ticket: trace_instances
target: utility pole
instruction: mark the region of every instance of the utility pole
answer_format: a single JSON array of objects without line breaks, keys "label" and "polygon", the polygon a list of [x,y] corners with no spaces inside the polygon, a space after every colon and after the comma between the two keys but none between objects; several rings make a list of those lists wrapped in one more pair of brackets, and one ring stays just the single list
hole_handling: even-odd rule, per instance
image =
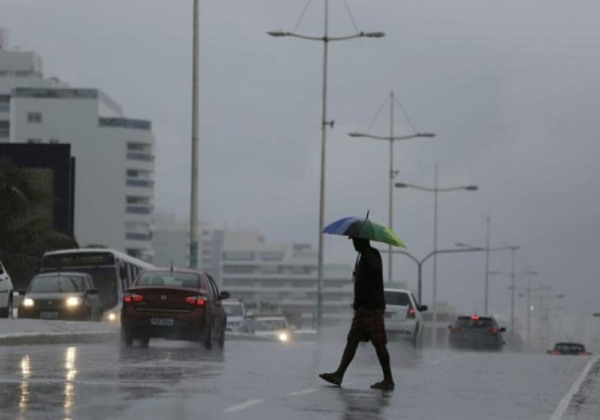
[{"label": "utility pole", "polygon": [[193,59],[192,72],[192,131],[191,136],[192,140],[191,163],[190,225],[190,258],[189,262],[190,268],[195,269],[198,267],[197,254],[198,256],[198,230],[197,226],[198,212],[198,199],[197,195],[198,181],[198,60],[199,32],[198,28],[199,22],[199,7],[198,0],[193,0],[193,47],[192,55]]},{"label": "utility pole", "polygon": [[490,217],[486,217],[486,244],[485,275],[484,298],[484,314],[485,316],[489,315],[488,309],[489,305],[489,268],[490,246],[490,226],[491,222]]}]

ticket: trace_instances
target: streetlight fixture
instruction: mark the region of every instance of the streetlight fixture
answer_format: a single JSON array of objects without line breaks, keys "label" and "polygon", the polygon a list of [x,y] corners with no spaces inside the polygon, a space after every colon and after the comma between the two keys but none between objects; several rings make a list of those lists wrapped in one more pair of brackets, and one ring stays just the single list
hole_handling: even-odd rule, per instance
[{"label": "streetlight fixture", "polygon": [[[407,183],[399,182],[394,185],[398,188],[411,188],[434,193],[434,203],[433,252],[437,251],[438,221],[438,194],[441,192],[450,192],[463,190],[468,191],[477,191],[478,187],[475,185],[469,185],[444,188],[440,188],[438,185],[438,166],[436,163],[435,168],[435,182],[434,187],[426,187]],[[432,308],[432,315],[434,326],[437,322],[437,310],[436,306],[437,300],[437,253],[433,253],[433,285]],[[434,344],[436,341],[436,330],[434,327],[433,336]]]},{"label": "streetlight fixture", "polygon": [[[394,92],[390,91],[390,132],[389,136],[372,135],[359,132],[351,132],[347,134],[351,137],[360,138],[366,138],[389,141],[389,214],[389,220],[388,225],[393,231],[393,183],[395,172],[393,166],[393,145],[394,141],[399,141],[417,138],[431,138],[435,137],[435,133],[422,133],[418,132],[411,135],[398,136],[394,136]],[[392,247],[390,244],[388,250],[390,253],[388,259],[388,283],[392,283]]]},{"label": "streetlight fixture", "polygon": [[384,36],[384,32],[358,32],[350,35],[342,36],[329,36],[329,0],[325,0],[324,5],[324,32],[322,36],[311,36],[299,34],[294,32],[278,31],[269,31],[267,34],[274,37],[293,37],[307,40],[323,42],[322,97],[321,130],[320,184],[319,201],[318,251],[317,274],[317,281],[318,285],[317,294],[317,328],[320,329],[322,318],[322,313],[323,299],[322,295],[323,283],[323,243],[324,213],[325,183],[326,145],[327,126],[333,127],[333,121],[328,121],[327,116],[327,87],[328,65],[328,47],[330,42],[335,41],[341,41],[364,37],[369,38],[380,38]]}]

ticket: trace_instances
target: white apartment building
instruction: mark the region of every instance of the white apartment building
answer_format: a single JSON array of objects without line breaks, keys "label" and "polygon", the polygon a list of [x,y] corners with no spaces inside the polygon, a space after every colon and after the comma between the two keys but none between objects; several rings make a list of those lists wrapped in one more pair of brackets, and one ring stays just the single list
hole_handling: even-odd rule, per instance
[{"label": "white apartment building", "polygon": [[99,244],[124,251],[133,256],[151,261],[153,257],[154,169],[154,138],[150,121],[126,118],[120,106],[100,90],[87,88],[74,88],[54,78],[43,78],[41,58],[32,52],[10,51],[6,48],[6,32],[0,31],[0,142],[59,143],[71,143],[71,152],[75,159],[75,195],[74,234],[80,245]]},{"label": "white apartment building", "polygon": [[[230,292],[232,296],[257,306],[268,304],[296,317],[306,326],[314,325],[316,318],[317,292],[317,253],[309,244],[268,244],[259,232],[231,232],[225,231],[221,256],[221,288]],[[351,304],[353,300],[353,283],[351,279],[352,265],[339,265],[325,264],[323,274],[323,324],[329,324],[348,319],[352,316]]]}]

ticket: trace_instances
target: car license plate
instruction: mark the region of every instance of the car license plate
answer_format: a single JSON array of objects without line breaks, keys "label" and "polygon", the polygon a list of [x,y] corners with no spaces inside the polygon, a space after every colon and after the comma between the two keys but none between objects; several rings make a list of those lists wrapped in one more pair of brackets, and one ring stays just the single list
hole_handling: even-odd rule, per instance
[{"label": "car license plate", "polygon": [[174,324],[174,319],[172,318],[151,318],[150,323],[152,324],[150,325],[167,326],[173,326]]},{"label": "car license plate", "polygon": [[58,313],[57,311],[53,311],[51,312],[41,312],[40,314],[40,318],[43,319],[57,319],[58,317]]}]

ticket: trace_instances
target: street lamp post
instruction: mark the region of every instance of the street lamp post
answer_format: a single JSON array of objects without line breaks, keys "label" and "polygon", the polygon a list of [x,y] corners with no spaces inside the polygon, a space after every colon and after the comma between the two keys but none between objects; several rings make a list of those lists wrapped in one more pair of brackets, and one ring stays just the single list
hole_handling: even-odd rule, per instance
[{"label": "street lamp post", "polygon": [[[516,251],[521,248],[518,246],[510,246],[506,248],[511,251],[511,271],[509,275],[511,279],[511,283],[510,287],[511,293],[511,302],[510,325],[510,331],[511,343],[514,343],[515,333],[515,292],[516,286],[515,282],[516,278]],[[491,271],[487,274],[492,275],[504,275],[504,273],[499,272],[495,271]]]},{"label": "street lamp post", "polygon": [[530,352],[531,334],[531,291],[532,293],[531,277],[538,274],[537,272],[533,271],[529,268],[528,268],[525,274],[527,277],[527,286],[525,289],[526,295],[526,303],[527,307],[526,316],[526,352]]},{"label": "street lamp post", "polygon": [[[359,132],[351,132],[347,134],[351,137],[358,137],[389,141],[389,217],[388,225],[393,231],[393,187],[395,172],[393,165],[394,160],[393,155],[393,145],[394,141],[399,141],[417,138],[430,138],[435,137],[435,133],[424,133],[418,132],[411,135],[398,136],[394,136],[394,92],[390,91],[390,134],[386,136],[373,135]],[[388,249],[389,254],[388,261],[388,283],[392,283],[392,246],[390,245]]]},{"label": "street lamp post", "polygon": [[[437,251],[438,223],[438,194],[441,192],[448,192],[464,190],[467,191],[477,191],[478,187],[474,185],[458,186],[457,187],[441,188],[438,185],[438,166],[436,163],[435,168],[435,181],[434,188],[399,182],[395,184],[396,187],[401,188],[411,188],[434,193],[434,202],[433,251],[433,270],[432,315],[434,326],[437,322],[437,310],[436,306],[437,302],[437,253],[434,251]],[[434,327],[433,334],[433,340],[435,345],[437,339],[436,330]]]},{"label": "street lamp post", "polygon": [[191,138],[192,142],[191,159],[191,184],[190,207],[190,240],[189,249],[190,253],[189,262],[190,268],[194,269],[197,268],[198,240],[197,224],[198,214],[198,200],[197,195],[198,173],[198,72],[199,22],[199,9],[198,0],[193,0],[193,22],[192,81],[192,128]]},{"label": "street lamp post", "polygon": [[320,173],[319,212],[318,240],[317,287],[317,327],[320,329],[322,318],[322,313],[323,299],[322,295],[323,283],[323,239],[324,217],[325,177],[326,149],[326,142],[327,126],[333,127],[333,121],[328,121],[327,116],[327,86],[328,64],[328,48],[329,42],[336,41],[341,41],[364,37],[373,38],[380,38],[386,35],[382,32],[359,32],[354,34],[343,36],[329,36],[328,20],[329,10],[329,0],[325,0],[324,5],[324,32],[323,36],[310,36],[299,34],[293,32],[275,31],[269,31],[267,34],[274,37],[284,37],[288,36],[307,40],[323,42],[323,59],[322,82],[321,142]]}]

